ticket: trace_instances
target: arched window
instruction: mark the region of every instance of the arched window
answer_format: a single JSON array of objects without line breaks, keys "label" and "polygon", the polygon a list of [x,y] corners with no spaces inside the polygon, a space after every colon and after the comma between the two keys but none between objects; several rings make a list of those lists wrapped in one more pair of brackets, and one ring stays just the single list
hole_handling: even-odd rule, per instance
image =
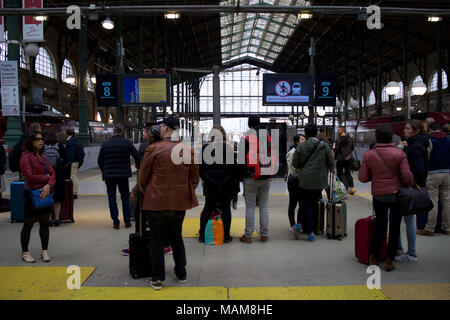
[{"label": "arched window", "polygon": [[375,105],[376,104],[376,100],[374,91],[370,91],[372,92],[370,93],[367,101],[367,106]]},{"label": "arched window", "polygon": [[399,84],[400,89],[399,93],[394,96],[394,100],[398,100],[403,98],[404,90],[404,86],[402,82],[401,81],[397,84]]},{"label": "arched window", "polygon": [[[429,87],[429,91],[432,92],[437,91],[438,89],[438,72],[436,71],[433,75]],[[443,69],[442,72],[442,89],[447,89],[448,87],[448,80],[446,72]]]},{"label": "arched window", "polygon": [[61,75],[61,79],[63,82],[70,83],[66,81],[66,79],[68,75],[73,75],[76,79],[76,76],[75,71],[71,62],[67,59],[65,59],[64,62],[62,69]]},{"label": "arched window", "polygon": [[[4,35],[5,42],[1,42],[0,45],[0,61],[7,61],[8,46],[6,40],[7,42],[8,36],[8,32],[6,31],[5,30]],[[20,68],[27,69],[28,69],[26,57],[24,51],[24,49],[21,45],[20,47]]]},{"label": "arched window", "polygon": [[[419,82],[424,82],[422,77],[419,74],[411,83],[411,87],[414,83]],[[414,91],[413,93],[411,89],[411,96],[415,96]]]},{"label": "arched window", "polygon": [[52,59],[49,53],[45,48],[41,47],[40,47],[38,56],[36,57],[35,68],[36,73],[46,76],[50,78],[56,79],[56,74],[54,64]]},{"label": "arched window", "polygon": [[87,76],[86,74],[87,80],[87,91],[94,92],[95,90],[94,91],[94,86],[91,79],[91,76],[88,70],[87,72]]}]

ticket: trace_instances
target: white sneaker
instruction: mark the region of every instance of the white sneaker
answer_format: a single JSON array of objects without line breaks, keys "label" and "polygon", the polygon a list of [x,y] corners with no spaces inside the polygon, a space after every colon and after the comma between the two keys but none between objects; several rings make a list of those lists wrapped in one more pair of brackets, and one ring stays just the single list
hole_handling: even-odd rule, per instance
[{"label": "white sneaker", "polygon": [[289,232],[292,233],[293,233],[294,229],[294,227],[289,227]]},{"label": "white sneaker", "polygon": [[26,262],[27,263],[35,263],[36,261],[31,255],[29,252],[23,252],[22,255],[22,260]]},{"label": "white sneaker", "polygon": [[418,260],[417,256],[413,256],[408,254],[405,254],[401,256],[396,256],[395,259],[396,262],[401,263],[417,262]]}]

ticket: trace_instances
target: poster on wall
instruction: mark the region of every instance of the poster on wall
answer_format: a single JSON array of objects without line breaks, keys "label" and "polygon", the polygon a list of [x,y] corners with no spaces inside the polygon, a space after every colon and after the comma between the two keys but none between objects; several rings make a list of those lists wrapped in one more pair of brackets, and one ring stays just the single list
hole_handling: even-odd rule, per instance
[{"label": "poster on wall", "polygon": [[[23,42],[31,42],[44,41],[44,32],[43,21],[38,21],[34,19],[34,16],[23,16]],[[23,8],[27,9],[34,8],[43,8],[43,0],[23,0]]]},{"label": "poster on wall", "polygon": [[17,61],[0,61],[1,86],[2,114],[4,116],[20,116],[20,108],[18,78],[18,66]]}]

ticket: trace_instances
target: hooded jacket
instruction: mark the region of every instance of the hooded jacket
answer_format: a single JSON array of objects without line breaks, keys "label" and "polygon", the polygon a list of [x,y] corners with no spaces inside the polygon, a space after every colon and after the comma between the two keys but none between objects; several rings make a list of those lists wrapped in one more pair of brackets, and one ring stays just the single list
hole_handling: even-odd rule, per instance
[{"label": "hooded jacket", "polygon": [[432,144],[432,150],[430,155],[429,166],[428,172],[431,172],[441,170],[445,170],[450,171],[450,138],[442,131],[437,131],[429,134],[430,139]]},{"label": "hooded jacket", "polygon": [[[311,190],[321,190],[328,187],[328,170],[334,170],[334,163],[331,150],[328,144],[322,141],[321,143],[316,137],[310,137],[303,143],[298,145],[292,159],[292,164],[295,168],[300,169],[299,184],[300,188]],[[317,149],[312,153],[317,142],[319,142]],[[309,154],[312,154],[310,158],[308,160]]]},{"label": "hooded jacket", "polygon": [[426,181],[428,170],[428,153],[429,139],[424,135],[420,134],[412,137],[407,140],[408,146],[403,149],[407,155],[409,165],[412,173],[413,173],[415,182],[422,187],[426,187]]}]

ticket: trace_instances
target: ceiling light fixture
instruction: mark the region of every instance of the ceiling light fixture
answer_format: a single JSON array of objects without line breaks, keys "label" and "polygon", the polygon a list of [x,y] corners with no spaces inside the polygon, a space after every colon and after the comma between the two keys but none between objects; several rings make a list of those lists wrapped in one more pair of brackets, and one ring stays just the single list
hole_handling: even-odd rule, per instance
[{"label": "ceiling light fixture", "polygon": [[428,18],[428,22],[438,22],[442,21],[442,17],[436,16],[429,16]]},{"label": "ceiling light fixture", "polygon": [[305,19],[310,19],[314,16],[311,13],[307,12],[303,12],[299,14],[298,15],[298,19],[302,19],[307,20]]},{"label": "ceiling light fixture", "polygon": [[48,16],[35,16],[32,18],[36,21],[37,21],[41,22],[46,21],[48,20]]},{"label": "ceiling light fixture", "polygon": [[175,12],[169,12],[164,15],[166,19],[168,19],[173,20],[178,19],[180,18],[180,14]]},{"label": "ceiling light fixture", "polygon": [[67,76],[64,80],[64,82],[69,83],[67,84],[74,85],[76,80],[76,79],[74,75],[71,74]]},{"label": "ceiling light fixture", "polygon": [[114,23],[109,17],[109,16],[104,20],[102,22],[102,27],[105,29],[110,30],[114,29]]}]

